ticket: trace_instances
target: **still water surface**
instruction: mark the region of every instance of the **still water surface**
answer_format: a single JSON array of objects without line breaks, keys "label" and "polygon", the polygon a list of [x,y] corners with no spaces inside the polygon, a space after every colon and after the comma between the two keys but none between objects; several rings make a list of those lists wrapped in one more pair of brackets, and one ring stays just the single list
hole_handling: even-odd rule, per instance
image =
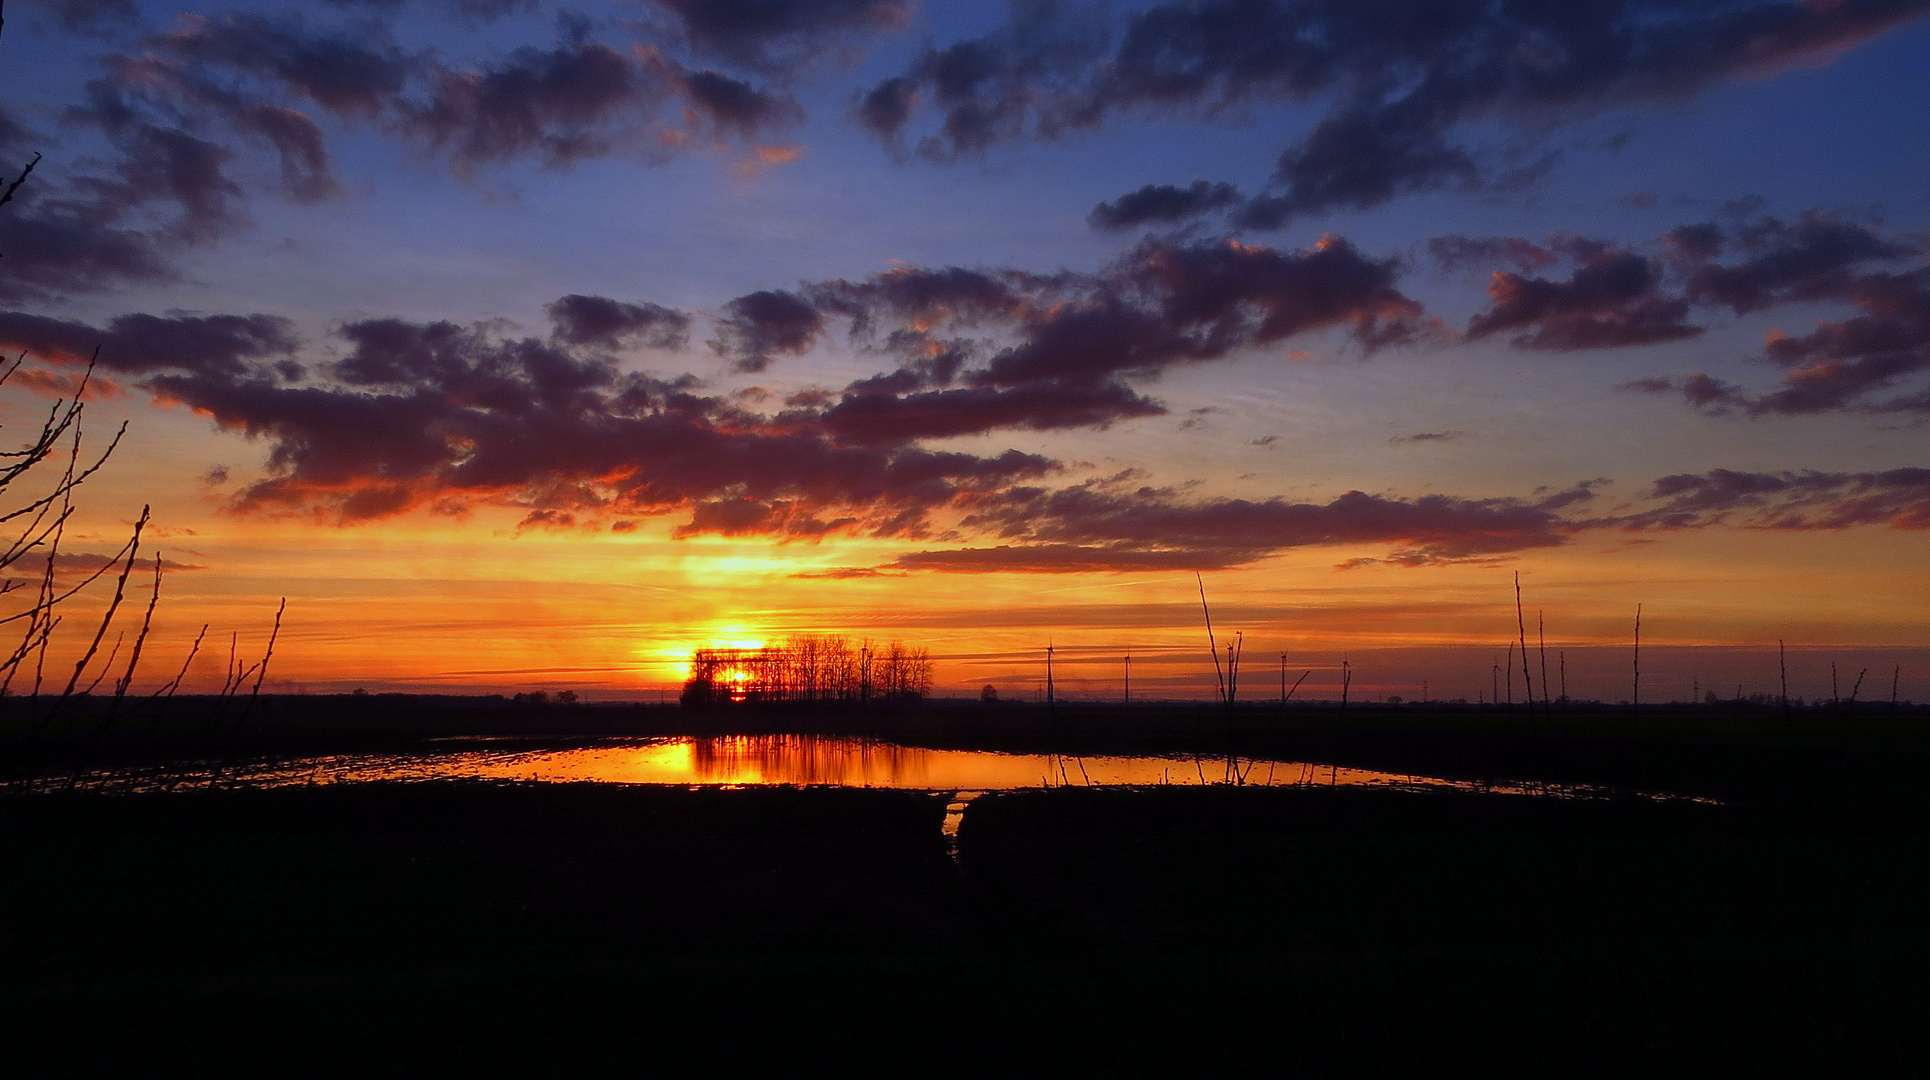
[{"label": "still water surface", "polygon": [[1147,787],[1160,785],[1367,786],[1412,790],[1453,790],[1575,798],[1640,794],[1535,782],[1502,783],[1415,775],[1284,760],[1141,755],[1074,756],[916,747],[869,739],[811,736],[737,736],[616,740],[528,750],[483,739],[443,739],[435,751],[406,754],[354,754],[259,762],[236,766],[171,768],[145,775],[96,775],[82,785],[118,791],[217,785],[257,786],[459,779],[516,782],[593,782],[734,787],[761,785],[821,785],[918,790],[952,794],[941,828],[955,859],[959,826],[971,800],[988,791],[1067,786]]},{"label": "still water surface", "polygon": [[1063,786],[1139,786],[1241,783],[1251,785],[1357,785],[1574,796],[1600,794],[1597,790],[1563,785],[1459,780],[1301,762],[1248,758],[1136,755],[1077,756],[913,747],[870,739],[812,736],[733,736],[600,741],[575,746],[528,749],[493,748],[487,740],[447,740],[437,752],[341,755],[265,763],[229,772],[231,781],[264,785],[436,779],[695,785],[824,785],[940,791],[984,791]]}]

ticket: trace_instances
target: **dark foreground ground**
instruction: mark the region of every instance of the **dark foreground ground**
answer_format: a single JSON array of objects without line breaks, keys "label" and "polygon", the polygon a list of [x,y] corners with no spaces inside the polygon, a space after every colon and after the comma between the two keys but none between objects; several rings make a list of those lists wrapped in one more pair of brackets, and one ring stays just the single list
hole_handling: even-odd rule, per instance
[{"label": "dark foreground ground", "polygon": [[235,1066],[284,1074],[405,1069],[560,1072],[599,1062],[648,1073],[672,1068],[962,1072],[987,1064],[1109,1073],[1152,1068],[1395,1071],[1509,1068],[1539,1075],[1788,1071],[1921,1076],[1930,1034],[1930,829],[1906,791],[1818,816],[1804,796],[1719,806],[1312,789],[1057,790],[984,796],[970,806],[954,864],[939,833],[945,797],[866,790],[703,790],[442,783],[116,796],[27,796],[0,802],[0,1028],[18,1075]]}]

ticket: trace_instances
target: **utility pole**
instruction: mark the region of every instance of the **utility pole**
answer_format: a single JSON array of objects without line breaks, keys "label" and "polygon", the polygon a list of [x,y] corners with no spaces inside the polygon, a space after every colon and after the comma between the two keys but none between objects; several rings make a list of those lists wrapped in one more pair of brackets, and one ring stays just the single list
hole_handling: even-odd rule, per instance
[{"label": "utility pole", "polygon": [[1124,703],[1130,703],[1130,672],[1131,660],[1130,651],[1124,657],[1125,674]]}]

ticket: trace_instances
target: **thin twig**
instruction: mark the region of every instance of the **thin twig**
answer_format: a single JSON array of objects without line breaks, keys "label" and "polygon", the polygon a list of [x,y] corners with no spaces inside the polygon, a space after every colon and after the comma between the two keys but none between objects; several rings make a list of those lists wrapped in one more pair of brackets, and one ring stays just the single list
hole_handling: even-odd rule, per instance
[{"label": "thin twig", "polygon": [[1209,649],[1214,661],[1218,693],[1224,701],[1226,697],[1225,679],[1221,672],[1216,640],[1213,633],[1208,605],[1201,574],[1196,570],[1196,580],[1199,589],[1206,629],[1209,636]]}]

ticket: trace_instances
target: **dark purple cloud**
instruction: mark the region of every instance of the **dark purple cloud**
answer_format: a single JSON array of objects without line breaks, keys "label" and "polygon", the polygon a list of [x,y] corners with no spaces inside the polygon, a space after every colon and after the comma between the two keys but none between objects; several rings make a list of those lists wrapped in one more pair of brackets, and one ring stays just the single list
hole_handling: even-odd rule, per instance
[{"label": "dark purple cloud", "polygon": [[1297,216],[1337,209],[1369,209],[1405,194],[1428,191],[1453,184],[1477,187],[1485,172],[1469,151],[1449,143],[1440,130],[1442,120],[1437,111],[1403,103],[1383,108],[1356,110],[1322,119],[1301,143],[1282,152],[1272,178],[1282,191],[1257,195],[1233,218],[1238,225],[1259,230],[1281,229]]},{"label": "dark purple cloud", "polygon": [[1150,224],[1174,224],[1230,207],[1241,200],[1237,187],[1231,184],[1197,180],[1185,187],[1150,184],[1111,201],[1098,204],[1087,217],[1094,227],[1111,230],[1123,230]]},{"label": "dark purple cloud", "polygon": [[1342,239],[1332,237],[1298,251],[1224,241],[1189,243],[1148,239],[1101,272],[1038,275],[1009,269],[904,267],[860,281],[834,280],[804,284],[798,292],[753,293],[726,304],[715,347],[745,370],[761,370],[776,355],[809,349],[836,319],[846,322],[856,343],[896,358],[896,370],[800,398],[781,419],[827,431],[844,440],[875,445],[1009,429],[1101,428],[1126,419],[1163,414],[1165,407],[1131,385],[1134,380],[1154,380],[1172,366],[1210,362],[1299,335],[1338,329],[1367,351],[1408,342],[1432,330],[1419,304],[1398,291],[1399,264],[1365,256]]},{"label": "dark purple cloud", "polygon": [[764,68],[792,66],[837,43],[902,29],[908,24],[917,5],[911,0],[650,0],[675,15],[694,48],[742,64]]},{"label": "dark purple cloud", "polygon": [[533,155],[550,168],[564,168],[585,159],[605,156],[633,141],[636,130],[646,127],[672,93],[663,72],[603,43],[579,40],[550,49],[523,47],[496,64],[473,69],[438,68],[431,74],[428,100],[403,104],[399,126],[404,133],[450,161],[460,173]]},{"label": "dark purple cloud", "polygon": [[364,27],[339,33],[312,30],[300,18],[231,11],[212,17],[184,14],[173,29],[149,36],[132,53],[112,55],[105,60],[111,81],[131,93],[149,91],[174,100],[225,111],[240,108],[274,94],[305,101],[337,116],[373,119],[382,115],[415,79],[431,68],[427,56],[401,49],[378,28]]},{"label": "dark purple cloud", "polygon": [[898,570],[1030,573],[1216,569],[1244,565],[1293,548],[1393,545],[1384,556],[1349,559],[1341,568],[1380,563],[1411,567],[1485,561],[1564,543],[1587,532],[1727,527],[1797,531],[1876,527],[1930,530],[1930,469],[1905,468],[1863,473],[1712,471],[1663,477],[1645,495],[1655,506],[1632,514],[1591,518],[1577,515],[1592,503],[1598,480],[1530,499],[1471,499],[1437,494],[1409,499],[1351,491],[1325,503],[1234,499],[1189,499],[1173,488],[1131,488],[1120,478],[1053,490],[1019,485],[983,499],[960,527],[999,542],[982,546],[909,552],[887,565]]},{"label": "dark purple cloud", "polygon": [[64,199],[31,184],[22,187],[0,220],[0,252],[5,252],[5,273],[0,276],[0,303],[18,304],[99,291],[134,283],[168,281],[178,276],[170,258],[170,246],[144,230],[121,227],[82,200]]},{"label": "dark purple cloud", "polygon": [[665,108],[677,102],[709,132],[749,140],[802,121],[795,101],[714,71],[688,69],[659,49],[621,47],[592,39],[583,25],[564,24],[562,39],[552,47],[525,46],[481,62],[457,63],[397,47],[380,26],[341,32],[314,30],[295,17],[229,13],[212,19],[186,15],[174,30],[146,38],[137,52],[108,58],[110,82],[133,98],[150,99],[158,107],[192,106],[213,113],[246,131],[250,111],[266,106],[312,107],[345,121],[371,123],[445,160],[458,172],[529,157],[556,169],[617,152],[662,153],[677,142]]},{"label": "dark purple cloud", "polygon": [[[456,17],[458,21],[473,24],[487,23],[514,13],[536,9],[536,0],[428,0],[429,5],[443,10]],[[331,5],[343,8],[360,8],[384,12],[393,12],[407,5],[410,0],[325,0]]]},{"label": "dark purple cloud", "polygon": [[1921,379],[1930,369],[1930,265],[1894,271],[1861,269],[1866,263],[1896,260],[1907,252],[1904,246],[1880,239],[1860,227],[1812,214],[1793,227],[1772,221],[1742,263],[1699,262],[1691,272],[1691,286],[1707,299],[1743,311],[1770,304],[1797,301],[1832,301],[1851,306],[1857,313],[1844,319],[1821,321],[1803,336],[1774,331],[1765,344],[1762,359],[1784,371],[1778,386],[1759,392],[1705,373],[1638,380],[1624,388],[1653,393],[1679,393],[1689,405],[1710,415],[1785,416],[1840,412],[1930,414],[1930,389]]},{"label": "dark purple cloud", "polygon": [[[17,302],[75,295],[175,277],[172,258],[181,246],[210,244],[250,224],[243,186],[236,176],[237,144],[256,143],[279,157],[282,193],[300,201],[324,198],[336,190],[322,133],[309,116],[216,76],[212,66],[225,64],[227,75],[279,79],[305,93],[348,110],[381,98],[401,85],[383,74],[403,61],[344,39],[310,39],[258,16],[232,15],[216,21],[187,16],[174,31],[145,39],[140,51],[103,57],[104,76],[88,84],[85,100],[63,112],[67,124],[98,129],[113,151],[103,160],[62,161],[45,170],[17,198],[19,212],[0,225],[0,241],[10,244],[9,273],[0,288],[0,300]],[[210,127],[210,117],[226,123],[227,132]]]},{"label": "dark purple cloud", "polygon": [[1862,526],[1881,526],[1903,529],[1930,529],[1930,468],[1902,468],[1883,471],[1854,473],[1803,471],[1760,473],[1717,469],[1701,474],[1677,474],[1658,479],[1649,494],[1663,505],[1651,511],[1616,522],[1626,528],[1689,528],[1728,524],[1759,529],[1794,530],[1833,530]]},{"label": "dark purple cloud", "polygon": [[1726,306],[1739,314],[1790,301],[1843,298],[1854,286],[1851,271],[1861,263],[1902,258],[1913,253],[1908,246],[1885,240],[1866,227],[1815,209],[1791,223],[1767,216],[1726,231],[1714,223],[1686,226],[1669,235],[1684,254],[1704,261],[1715,257],[1726,240],[1745,254],[1743,261],[1728,264],[1702,263],[1688,277],[1688,296],[1700,303]]},{"label": "dark purple cloud", "polygon": [[[692,378],[658,379],[620,370],[607,349],[633,328],[655,333],[651,306],[567,296],[554,304],[559,332],[548,339],[503,337],[492,327],[378,318],[347,324],[338,332],[349,348],[340,360],[308,372],[292,362],[299,343],[283,321],[264,316],[124,316],[101,328],[32,315],[0,314],[0,343],[72,369],[101,341],[103,368],[136,375],[147,392],[210,417],[218,427],[267,442],[266,475],[240,485],[229,505],[240,513],[293,513],[345,524],[420,510],[455,514],[479,507],[516,508],[526,528],[634,527],[639,517],[684,513],[675,535],[719,534],[808,540],[842,532],[919,541],[966,539],[967,547],[905,553],[889,570],[1049,572],[1213,568],[1244,565],[1292,548],[1380,546],[1386,554],[1363,560],[1409,566],[1488,560],[1565,543],[1578,532],[1740,526],[1775,529],[1930,528],[1930,470],[1679,474],[1655,482],[1646,511],[1584,518],[1597,481],[1527,498],[1405,497],[1351,491],[1330,500],[1198,498],[1183,488],[1139,486],[1130,474],[1055,489],[1038,486],[1056,463],[1017,450],[991,455],[932,450],[909,441],[905,431],[922,427],[942,436],[980,404],[934,408],[939,419],[887,417],[875,434],[847,394],[770,415],[749,411],[729,397],[698,395]],[[1069,399],[992,415],[972,430],[1043,426]],[[941,390],[883,391],[888,409],[917,410]],[[975,403],[1008,392],[966,386]],[[1113,407],[1103,406],[1075,423],[1102,423]],[[1053,384],[1026,384],[1018,390],[1053,395]]]},{"label": "dark purple cloud", "polygon": [[631,340],[653,348],[675,349],[684,346],[691,320],[685,313],[650,303],[623,303],[605,297],[569,294],[547,305],[545,310],[552,322],[557,339],[571,345],[595,345],[614,349]]},{"label": "dark purple cloud", "polygon": [[823,318],[817,308],[797,294],[781,290],[765,290],[741,296],[727,303],[716,323],[719,338],[712,344],[719,354],[733,360],[738,371],[752,372],[765,370],[777,354],[802,354],[814,344],[823,329]]},{"label": "dark purple cloud", "polygon": [[974,434],[1007,429],[1105,428],[1121,420],[1165,414],[1166,408],[1115,381],[1096,384],[1033,383],[1009,388],[981,386],[904,393],[849,391],[816,418],[818,423],[844,443],[883,443]]},{"label": "dark purple cloud", "polygon": [[953,573],[1068,573],[1202,570],[1227,568],[1251,559],[1238,553],[1214,553],[1179,550],[1140,551],[1123,545],[1089,546],[1055,544],[1035,544],[906,552],[888,565],[899,570]]},{"label": "dark purple cloud", "polygon": [[35,6],[48,10],[63,29],[75,33],[99,32],[117,24],[124,25],[139,23],[140,11],[134,0],[40,0]]},{"label": "dark purple cloud", "polygon": [[954,160],[1012,140],[1057,138],[1127,113],[1217,116],[1256,102],[1327,100],[1331,109],[1306,137],[1280,154],[1272,191],[1255,196],[1234,218],[1250,228],[1278,227],[1301,215],[1377,205],[1404,193],[1490,180],[1497,174],[1488,154],[1458,141],[1474,122],[1497,120],[1537,134],[1549,119],[1636,101],[1681,98],[1722,80],[1759,75],[1860,42],[1930,10],[1924,0],[1854,0],[1825,4],[1770,0],[1688,5],[1649,0],[1498,5],[1481,0],[1434,0],[1365,5],[1346,0],[1174,0],[1105,20],[1060,5],[1017,5],[1009,24],[985,36],[929,48],[903,74],[881,83],[864,98],[858,116],[878,137],[897,144],[915,129],[922,108],[937,113],[935,127],[916,136],[919,153],[935,160]]},{"label": "dark purple cloud", "polygon": [[[208,245],[250,224],[244,185],[249,155],[267,154],[279,165],[278,195],[301,203],[326,199],[341,192],[329,144],[342,128],[374,129],[466,176],[524,159],[558,170],[613,153],[659,160],[683,148],[726,142],[754,144],[803,120],[796,100],[716,71],[690,69],[658,47],[598,41],[584,21],[562,18],[555,46],[526,45],[494,56],[458,61],[437,50],[408,49],[396,44],[388,21],[402,3],[349,3],[376,14],[343,27],[312,27],[302,13],[181,14],[170,28],[145,34],[98,58],[102,75],[87,84],[85,100],[61,112],[64,123],[99,130],[113,149],[109,158],[62,162],[64,175],[49,167],[0,226],[0,241],[19,253],[0,289],[0,302],[52,299],[174,277],[173,258],[183,245]],[[489,0],[452,0],[435,6],[471,21],[495,17],[520,5]],[[0,116],[0,154],[40,141],[9,114]]]},{"label": "dark purple cloud", "polygon": [[689,377],[661,380],[619,370],[607,349],[631,335],[674,332],[665,308],[567,296],[552,306],[559,332],[551,338],[506,338],[485,327],[379,318],[350,323],[339,330],[349,349],[343,359],[310,373],[292,362],[298,343],[285,321],[266,316],[123,316],[102,327],[19,313],[0,313],[0,344],[57,364],[78,365],[100,344],[103,369],[142,376],[140,385],[160,400],[190,407],[225,429],[268,442],[267,475],[236,491],[231,506],[241,512],[295,513],[346,523],[426,509],[455,514],[475,506],[512,506],[524,510],[529,527],[558,527],[685,511],[693,515],[681,533],[747,530],[802,538],[842,530],[911,538],[925,534],[929,515],[1053,470],[1053,462],[1014,450],[994,456],[842,443],[822,428],[747,413],[726,398],[698,396]]},{"label": "dark purple cloud", "polygon": [[[1560,351],[1649,344],[1693,337],[1704,330],[1689,317],[1696,308],[1743,315],[1794,303],[1833,303],[1857,310],[1852,317],[1821,321],[1806,335],[1771,332],[1759,358],[1783,371],[1779,385],[1760,391],[1705,373],[1635,379],[1621,389],[1680,395],[1691,406],[1710,415],[1783,416],[1843,412],[1930,414],[1930,388],[1917,380],[1930,369],[1930,266],[1880,267],[1922,257],[1922,242],[1895,240],[1829,210],[1813,209],[1790,221],[1757,213],[1752,199],[1725,208],[1730,221],[1684,224],[1661,235],[1653,257],[1573,235],[1557,235],[1542,244],[1522,238],[1434,237],[1427,246],[1440,265],[1458,271],[1496,265],[1488,289],[1492,303],[1468,322],[1470,339],[1511,332],[1516,347]],[[1567,259],[1575,267],[1565,280],[1537,273]]]},{"label": "dark purple cloud", "polygon": [[1688,324],[1689,302],[1663,293],[1663,269],[1652,260],[1633,253],[1608,249],[1586,255],[1569,279],[1559,281],[1496,270],[1487,290],[1492,304],[1469,321],[1468,337],[1478,339],[1502,332],[1515,332],[1511,343],[1518,348],[1562,351],[1656,344],[1698,335],[1703,328]]},{"label": "dark purple cloud", "polygon": [[766,133],[792,127],[804,121],[804,111],[792,97],[761,90],[746,82],[705,69],[685,74],[681,79],[684,95],[691,109],[703,115],[712,130],[733,135],[747,141],[755,140]]},{"label": "dark purple cloud", "polygon": [[258,136],[274,147],[280,159],[283,191],[291,200],[299,202],[316,202],[338,194],[342,188],[333,176],[323,133],[312,119],[297,110],[275,105],[254,105],[240,112],[235,119],[237,127],[244,132]]},{"label": "dark purple cloud", "polygon": [[1475,270],[1485,275],[1498,267],[1508,267],[1522,274],[1530,274],[1547,269],[1560,261],[1560,255],[1546,246],[1521,237],[1473,237],[1451,234],[1431,238],[1425,243],[1429,254],[1444,269],[1459,271]]},{"label": "dark purple cloud", "polygon": [[266,315],[160,316],[138,313],[119,316],[102,327],[14,311],[0,311],[0,351],[24,353],[44,361],[72,365],[85,364],[99,347],[99,368],[110,373],[143,374],[164,371],[183,371],[211,377],[236,377],[251,373],[279,376],[297,371],[273,367],[277,361],[289,361],[301,343],[286,320]]},{"label": "dark purple cloud", "polygon": [[1561,511],[1590,499],[1587,485],[1536,500],[1462,498],[1434,495],[1409,500],[1351,491],[1325,503],[1235,499],[1187,500],[1172,488],[1129,488],[1115,479],[1055,490],[1018,486],[987,499],[962,521],[965,529],[1009,542],[997,546],[910,553],[891,564],[899,568],[978,572],[1058,572],[1213,569],[1245,564],[1289,549],[1313,546],[1396,545],[1385,560],[1415,566],[1481,559],[1565,543],[1574,528]]},{"label": "dark purple cloud", "polygon": [[1030,137],[1054,138],[1071,129],[1095,127],[1105,112],[1085,99],[1078,86],[1084,74],[1104,57],[1110,30],[1100,15],[1055,4],[1015,4],[1010,23],[987,36],[925,50],[905,75],[885,80],[863,96],[856,116],[877,138],[897,145],[918,103],[928,101],[944,113],[938,132],[919,138],[915,152],[933,161],[948,161],[981,152],[999,143]]}]

